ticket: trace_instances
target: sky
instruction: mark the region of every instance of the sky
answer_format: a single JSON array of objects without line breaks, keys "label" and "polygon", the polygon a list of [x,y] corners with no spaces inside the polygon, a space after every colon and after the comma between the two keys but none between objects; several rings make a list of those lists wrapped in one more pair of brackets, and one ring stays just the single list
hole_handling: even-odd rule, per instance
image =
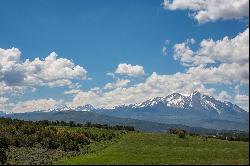
[{"label": "sky", "polygon": [[160,97],[176,92],[186,95],[190,94],[194,91],[198,91],[224,101],[229,101],[238,105],[247,111],[249,110],[249,20],[249,0],[153,0],[71,0],[1,0],[0,20],[0,111],[11,112],[27,112],[52,108],[63,105],[74,107],[87,104],[91,104],[96,107],[103,107],[107,108],[118,105],[142,102],[153,97]]}]

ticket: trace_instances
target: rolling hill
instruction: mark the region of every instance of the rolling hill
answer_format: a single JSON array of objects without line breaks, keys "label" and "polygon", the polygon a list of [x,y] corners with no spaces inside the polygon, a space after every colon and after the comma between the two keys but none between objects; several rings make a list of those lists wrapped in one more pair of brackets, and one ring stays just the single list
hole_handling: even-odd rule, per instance
[{"label": "rolling hill", "polygon": [[167,164],[172,165],[217,165],[243,165],[249,163],[249,144],[245,142],[235,142],[213,139],[209,139],[205,141],[200,137],[192,137],[190,136],[184,139],[179,138],[176,136],[157,133],[130,133],[123,136],[118,142],[113,144],[105,149],[92,154],[82,155],[70,158],[65,158],[60,160],[55,164],[78,165],[126,165],[165,165]]}]

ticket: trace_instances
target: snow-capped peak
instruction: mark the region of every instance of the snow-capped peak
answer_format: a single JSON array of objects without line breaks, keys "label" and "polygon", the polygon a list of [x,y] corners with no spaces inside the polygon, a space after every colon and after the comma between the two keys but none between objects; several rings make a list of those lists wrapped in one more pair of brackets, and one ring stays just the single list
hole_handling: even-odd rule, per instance
[{"label": "snow-capped peak", "polygon": [[166,105],[170,107],[179,108],[186,108],[189,102],[189,98],[186,96],[184,96],[178,93],[174,93],[172,94],[171,94],[167,96],[164,98],[165,102],[165,106]]},{"label": "snow-capped peak", "polygon": [[66,105],[60,106],[53,108],[43,111],[44,112],[56,112],[71,111],[90,111],[94,109],[95,109],[92,105],[88,104],[85,105],[76,107],[70,107]]},{"label": "snow-capped peak", "polygon": [[[244,111],[244,110],[237,106],[229,102],[224,102],[217,100],[214,98],[210,96],[202,94],[198,91],[194,91],[193,93],[187,96],[177,93],[173,93],[167,96],[163,97],[155,97],[145,101],[141,103],[129,105],[125,107],[135,108],[152,107],[160,105],[166,106],[167,107],[184,109],[193,110],[205,111],[214,112],[218,112],[216,113],[221,114],[224,112],[240,112]],[[126,106],[119,106],[120,108]]]},{"label": "snow-capped peak", "polygon": [[77,111],[90,111],[95,109],[92,105],[88,104],[82,106],[78,106],[77,108],[74,109]]},{"label": "snow-capped peak", "polygon": [[193,96],[202,96],[202,94],[200,92],[196,91],[195,91],[190,95]]},{"label": "snow-capped peak", "polygon": [[49,109],[43,112],[53,112],[66,111],[74,111],[74,108],[69,107],[65,105],[63,106],[61,106]]},{"label": "snow-capped peak", "polygon": [[144,107],[151,106],[151,107],[157,104],[158,104],[163,101],[163,98],[159,97],[156,97],[152,98],[139,104],[136,104],[138,108],[139,107]]}]

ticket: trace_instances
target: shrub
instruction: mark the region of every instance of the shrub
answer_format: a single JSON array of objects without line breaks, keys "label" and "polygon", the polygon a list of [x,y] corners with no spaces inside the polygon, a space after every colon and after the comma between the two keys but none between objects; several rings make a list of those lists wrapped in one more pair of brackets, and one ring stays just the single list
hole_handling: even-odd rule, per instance
[{"label": "shrub", "polygon": [[6,149],[2,148],[0,148],[0,165],[6,164],[5,163],[7,160]]},{"label": "shrub", "polygon": [[186,133],[183,131],[179,131],[177,135],[180,137],[178,138],[185,138],[186,137]]},{"label": "shrub", "polygon": [[169,131],[170,134],[175,134],[179,136],[179,138],[185,138],[186,136],[186,131],[181,129],[174,129],[170,128]]}]

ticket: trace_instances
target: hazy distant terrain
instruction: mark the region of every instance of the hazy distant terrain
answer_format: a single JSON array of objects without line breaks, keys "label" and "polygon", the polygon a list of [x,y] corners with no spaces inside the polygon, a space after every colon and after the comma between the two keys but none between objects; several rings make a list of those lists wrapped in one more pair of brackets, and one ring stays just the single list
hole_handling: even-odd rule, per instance
[{"label": "hazy distant terrain", "polygon": [[45,120],[56,121],[56,120],[61,121],[67,121],[65,122],[73,121],[77,123],[87,123],[87,122],[103,124],[114,125],[122,125],[131,126],[135,127],[135,129],[140,131],[155,132],[168,132],[169,127],[170,128],[181,128],[186,130],[190,132],[199,133],[215,133],[218,131],[214,129],[207,129],[199,127],[191,127],[179,124],[170,124],[158,123],[149,121],[133,119],[125,118],[121,118],[105,115],[92,112],[82,111],[66,111],[62,112],[41,112],[23,113],[6,115],[5,117],[10,117],[14,119],[28,120],[35,121]]}]

